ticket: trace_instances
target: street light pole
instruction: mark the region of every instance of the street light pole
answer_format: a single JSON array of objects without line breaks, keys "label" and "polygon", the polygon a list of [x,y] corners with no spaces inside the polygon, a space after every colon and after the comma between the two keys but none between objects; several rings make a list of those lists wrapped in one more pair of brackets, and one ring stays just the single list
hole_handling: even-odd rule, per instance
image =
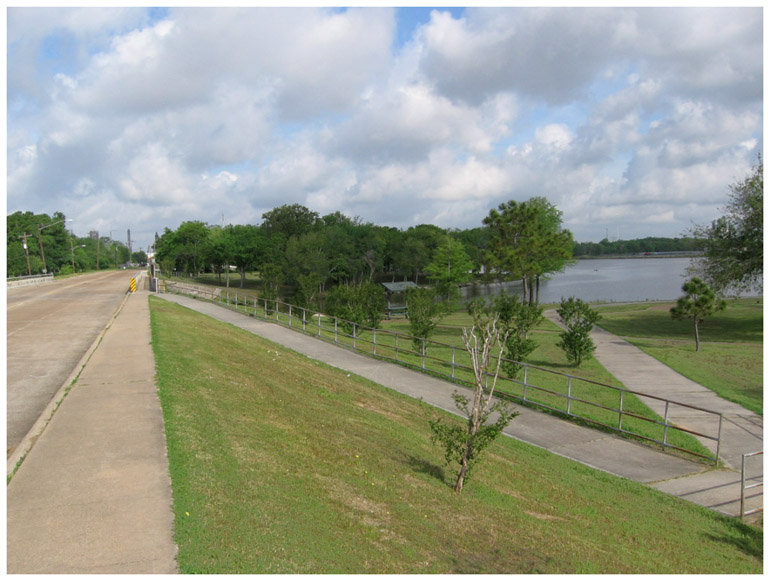
[{"label": "street light pole", "polygon": [[18,236],[23,239],[23,247],[25,251],[25,254],[28,271],[28,275],[31,276],[31,270],[29,258],[29,254],[27,242],[27,238],[32,236],[25,233],[24,235]]},{"label": "street light pole", "polygon": [[[71,260],[73,275],[76,271],[75,272],[74,252],[74,248],[73,244],[72,237],[70,237],[71,253]],[[78,248],[85,248],[86,245],[78,245]]]}]

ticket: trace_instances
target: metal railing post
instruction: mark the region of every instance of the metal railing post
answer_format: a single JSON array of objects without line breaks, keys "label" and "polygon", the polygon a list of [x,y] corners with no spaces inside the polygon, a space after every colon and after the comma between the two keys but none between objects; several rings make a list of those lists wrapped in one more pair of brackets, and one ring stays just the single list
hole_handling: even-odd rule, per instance
[{"label": "metal railing post", "polygon": [[746,469],[745,471],[746,461],[746,454],[742,454],[741,473],[741,484],[740,507],[740,518],[743,519],[745,512],[745,492],[746,488],[745,483],[746,479],[745,477]]},{"label": "metal railing post", "polygon": [[336,316],[334,319],[334,338],[335,344],[338,343],[338,320]]},{"label": "metal railing post", "polygon": [[622,431],[623,408],[624,400],[624,390],[619,390],[620,397],[619,398],[618,422],[618,431]]},{"label": "metal railing post", "polygon": [[525,402],[527,400],[527,396],[528,376],[528,367],[526,366],[525,365],[524,370],[523,389],[522,398]]},{"label": "metal railing post", "polygon": [[715,461],[715,465],[717,465],[719,461],[720,452],[721,446],[721,438],[723,419],[723,415],[721,412],[719,415],[719,425],[717,439],[717,447]]},{"label": "metal railing post", "polygon": [[425,364],[426,356],[426,342],[424,338],[422,340],[421,356],[422,358],[422,369],[426,368]]},{"label": "metal railing post", "polygon": [[451,369],[451,376],[454,380],[455,374],[455,348],[456,347],[452,346],[452,350]]},{"label": "metal railing post", "polygon": [[665,403],[664,414],[664,422],[663,443],[664,447],[667,446],[667,435],[669,423],[668,417],[669,413],[669,402],[667,399]]},{"label": "metal railing post", "polygon": [[566,411],[567,415],[571,415],[571,411],[572,389],[572,378],[570,375],[568,378],[567,403],[567,409]]},{"label": "metal railing post", "polygon": [[356,325],[357,324],[353,323],[353,346],[354,350],[357,350],[357,342],[356,329]]}]

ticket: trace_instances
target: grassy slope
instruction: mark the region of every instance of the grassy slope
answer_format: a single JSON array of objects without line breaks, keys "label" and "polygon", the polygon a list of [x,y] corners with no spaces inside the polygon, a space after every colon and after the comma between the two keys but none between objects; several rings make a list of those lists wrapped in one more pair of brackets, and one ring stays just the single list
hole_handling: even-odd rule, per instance
[{"label": "grassy slope", "polygon": [[162,300],[151,299],[153,337],[168,443],[180,568],[185,573],[458,573],[603,572],[630,573],[761,572],[762,534],[758,530],[641,485],[608,475],[505,437],[494,444],[462,495],[452,493],[450,472],[441,466],[441,452],[430,444],[425,412],[418,402]]},{"label": "grassy slope", "polygon": [[701,327],[701,352],[695,352],[692,323],[672,320],[668,310],[672,305],[609,307],[600,309],[604,317],[599,324],[608,331],[623,337],[685,376],[711,389],[721,396],[761,415],[763,410],[763,303],[761,299],[744,299],[731,302],[727,310],[709,317]]}]

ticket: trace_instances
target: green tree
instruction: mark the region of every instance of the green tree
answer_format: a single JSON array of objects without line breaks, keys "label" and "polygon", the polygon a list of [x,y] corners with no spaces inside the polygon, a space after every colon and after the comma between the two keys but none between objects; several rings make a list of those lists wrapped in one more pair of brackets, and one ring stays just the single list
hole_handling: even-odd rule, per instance
[{"label": "green tree", "polygon": [[299,204],[293,204],[291,205],[284,205],[267,212],[262,215],[263,221],[260,227],[264,229],[268,236],[272,238],[280,238],[285,245],[291,237],[297,237],[315,230],[320,223],[318,214]]},{"label": "green tree", "polygon": [[532,198],[525,202],[509,201],[492,210],[483,222],[490,229],[490,237],[487,259],[488,264],[496,270],[498,276],[504,279],[521,278],[524,289],[524,298],[531,304],[536,304],[539,300],[539,286],[542,276],[562,270],[570,262],[573,242],[571,233],[561,227],[561,212],[543,198]]},{"label": "green tree", "polygon": [[569,362],[574,366],[580,366],[583,361],[590,358],[596,348],[590,336],[590,332],[597,321],[601,319],[601,315],[580,299],[572,297],[561,301],[557,312],[562,323],[567,327],[560,335],[561,340],[557,344],[565,353]]},{"label": "green tree", "polygon": [[702,226],[695,229],[694,234],[705,239],[705,259],[693,270],[712,287],[721,293],[730,289],[739,291],[753,288],[761,289],[763,269],[763,163],[760,155],[757,164],[746,178],[731,185],[730,201],[723,216],[712,222],[710,226]]},{"label": "green tree", "polygon": [[671,318],[681,320],[692,320],[693,324],[696,344],[696,353],[700,348],[699,325],[703,323],[707,317],[726,308],[727,304],[725,300],[718,300],[713,290],[699,278],[695,277],[683,284],[682,289],[685,294],[678,298],[676,306],[670,309]]},{"label": "green tree", "polygon": [[327,280],[329,272],[329,265],[324,246],[323,235],[317,231],[311,231],[299,236],[292,236],[287,242],[284,257],[284,271],[287,281],[295,288],[294,301],[299,306],[309,308],[315,304],[318,294],[321,290],[321,285]]},{"label": "green tree", "polygon": [[[45,268],[48,273],[60,272],[61,268],[71,264],[71,249],[70,242],[73,237],[65,228],[65,214],[56,211],[52,216],[19,211],[7,216],[6,227],[7,244],[6,249],[6,264],[8,274],[12,276],[28,275],[27,258],[29,256],[29,269],[32,274],[39,274]],[[24,249],[25,242],[28,248]]]},{"label": "green tree", "polygon": [[469,304],[469,313],[475,318],[480,313],[497,317],[501,331],[505,337],[505,360],[502,368],[509,377],[515,378],[522,368],[521,362],[537,348],[537,343],[531,336],[532,330],[542,319],[543,308],[538,305],[533,305],[520,301],[519,296],[501,292],[487,305],[483,299],[478,299]]},{"label": "green tree", "polygon": [[143,265],[147,264],[148,258],[145,252],[140,250],[132,253],[131,256],[131,261],[137,264]]},{"label": "green tree", "polygon": [[182,223],[175,233],[175,235],[172,240],[176,250],[176,268],[185,270],[188,274],[195,275],[199,274],[205,263],[205,258],[210,237],[210,231],[206,224],[200,221],[188,221]]},{"label": "green tree", "polygon": [[[493,397],[500,371],[505,340],[505,336],[497,326],[496,318],[481,323],[478,319],[471,329],[463,328],[463,339],[464,345],[470,356],[474,373],[474,389],[472,399],[455,391],[453,397],[456,405],[463,413],[467,419],[465,425],[446,423],[440,418],[429,420],[433,442],[441,445],[444,450],[446,464],[457,463],[459,467],[454,488],[456,493],[461,492],[465,483],[469,480],[472,470],[478,462],[483,451],[490,445],[517,414],[500,401],[494,402]],[[490,415],[495,412],[500,413],[495,423],[487,424]],[[492,353],[496,348],[498,352],[494,364]]]},{"label": "green tree", "polygon": [[244,288],[245,280],[247,271],[255,267],[260,248],[265,243],[264,232],[257,227],[252,225],[236,225],[228,227],[227,233],[232,251],[231,259],[233,266],[236,266],[240,275],[240,288]]},{"label": "green tree", "polygon": [[439,295],[450,301],[456,300],[459,296],[458,285],[468,281],[471,276],[472,264],[461,242],[446,236],[444,242],[435,250],[431,262],[425,267],[425,271],[429,278],[436,286]]},{"label": "green tree", "polygon": [[385,289],[380,285],[370,281],[365,281],[357,285],[338,285],[331,290],[326,301],[328,313],[345,321],[372,328],[378,328],[383,317],[386,306]]},{"label": "green tree", "polygon": [[433,332],[445,310],[443,305],[439,302],[437,294],[433,288],[408,288],[405,294],[410,327],[410,334],[414,337],[413,342],[414,349],[425,356],[427,349],[425,342]]}]

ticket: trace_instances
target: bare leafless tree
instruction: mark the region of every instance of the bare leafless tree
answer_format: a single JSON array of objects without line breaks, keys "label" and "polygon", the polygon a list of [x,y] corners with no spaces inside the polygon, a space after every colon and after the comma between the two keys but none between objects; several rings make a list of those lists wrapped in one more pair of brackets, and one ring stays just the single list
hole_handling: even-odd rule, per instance
[{"label": "bare leafless tree", "polygon": [[[453,395],[456,406],[467,416],[467,424],[463,426],[445,424],[438,418],[430,421],[433,442],[444,446],[446,464],[456,462],[460,465],[454,490],[459,493],[470,476],[470,472],[484,450],[502,431],[518,413],[511,410],[502,402],[493,398],[499,376],[506,337],[506,333],[501,334],[495,318],[483,320],[477,318],[472,328],[463,330],[463,342],[470,356],[474,373],[474,390],[472,399],[456,391]],[[494,412],[500,413],[498,419],[493,423],[487,425],[487,421]],[[492,351],[498,352],[493,362]],[[490,372],[490,367],[494,367],[494,371]]]}]

